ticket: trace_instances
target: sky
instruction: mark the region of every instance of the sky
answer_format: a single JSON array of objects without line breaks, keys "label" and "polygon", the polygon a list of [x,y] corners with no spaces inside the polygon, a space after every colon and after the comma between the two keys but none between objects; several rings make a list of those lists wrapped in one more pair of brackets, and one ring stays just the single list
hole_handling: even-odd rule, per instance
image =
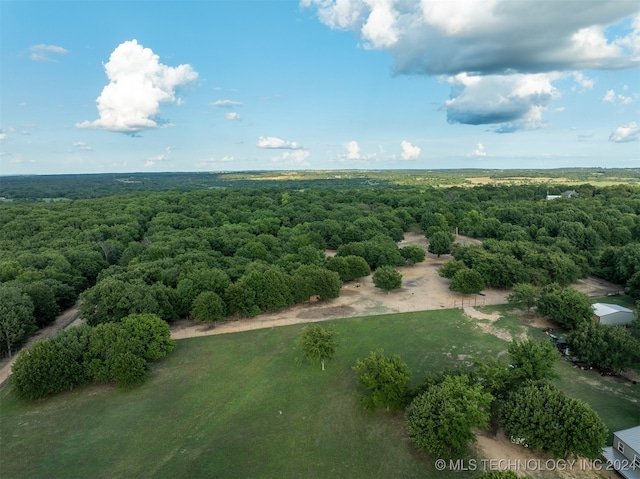
[{"label": "sky", "polygon": [[398,0],[60,1],[0,0],[0,175],[200,171],[359,169],[450,169],[454,168],[529,169],[572,167],[640,167],[640,3],[636,0]]}]

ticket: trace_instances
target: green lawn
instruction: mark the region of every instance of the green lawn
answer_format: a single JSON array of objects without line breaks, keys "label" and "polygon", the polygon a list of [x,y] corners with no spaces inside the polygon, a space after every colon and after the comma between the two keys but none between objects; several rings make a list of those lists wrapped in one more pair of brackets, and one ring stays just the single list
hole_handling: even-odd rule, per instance
[{"label": "green lawn", "polygon": [[[478,329],[457,310],[342,319],[328,323],[338,331],[340,344],[336,358],[321,373],[319,365],[298,361],[294,343],[302,325],[183,340],[169,357],[157,364],[152,377],[141,387],[125,391],[108,386],[85,387],[32,404],[15,400],[8,387],[0,392],[0,477],[23,478],[116,478],[175,477],[240,478],[328,478],[345,477],[388,478],[461,477],[453,472],[437,472],[431,459],[418,454],[405,435],[403,413],[365,412],[358,405],[355,374],[351,369],[357,358],[368,356],[370,351],[382,346],[388,354],[397,353],[410,365],[416,385],[429,372],[435,372],[470,356],[495,355],[507,348],[507,343]],[[586,382],[574,378],[573,371],[561,368],[564,388],[573,385],[575,394],[591,402],[604,401],[601,413],[606,422],[620,428],[634,426],[633,407],[638,411],[639,386],[625,387],[625,393],[609,397],[609,414],[605,417],[605,391],[584,395]],[[514,318],[504,320],[508,329],[517,328]]]}]

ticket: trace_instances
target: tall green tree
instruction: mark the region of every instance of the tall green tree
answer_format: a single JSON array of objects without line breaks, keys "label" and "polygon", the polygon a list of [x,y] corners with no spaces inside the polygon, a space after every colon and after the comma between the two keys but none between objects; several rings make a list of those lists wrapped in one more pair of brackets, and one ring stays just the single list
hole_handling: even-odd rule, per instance
[{"label": "tall green tree", "polygon": [[448,376],[440,383],[431,387],[425,392],[415,398],[409,407],[407,421],[410,438],[415,442],[419,449],[436,457],[452,457],[463,452],[467,448],[468,444],[476,439],[473,429],[480,427],[486,427],[489,416],[488,411],[493,397],[482,388],[480,384],[472,385],[467,376]]},{"label": "tall green tree", "polygon": [[543,450],[557,457],[580,456],[594,459],[600,457],[608,434],[607,428],[597,414],[583,401],[566,397],[558,388],[547,382],[532,382],[517,390],[505,405],[503,412],[503,425],[507,434],[536,451]]},{"label": "tall green tree", "polygon": [[14,347],[22,342],[32,333],[36,330],[36,326],[35,319],[33,315],[34,307],[32,302],[28,295],[22,291],[19,287],[5,284],[0,284],[0,343],[2,348],[8,352],[9,357],[11,358]]},{"label": "tall green tree", "polygon": [[297,340],[297,344],[301,351],[305,359],[312,361],[320,361],[322,371],[325,371],[325,361],[332,359],[337,348],[336,331],[330,328],[325,328],[316,324],[305,326]]},{"label": "tall green tree", "polygon": [[215,325],[215,322],[223,319],[225,315],[225,304],[218,294],[211,291],[206,291],[199,294],[193,301],[191,312],[191,318],[197,321],[208,322]]},{"label": "tall green tree", "polygon": [[559,287],[552,285],[544,289],[537,302],[536,301],[537,311],[540,315],[549,316],[551,320],[557,323],[564,328],[569,330],[574,329],[582,322],[587,321],[592,321],[593,315],[593,311],[589,297],[585,294],[573,288],[560,289]]},{"label": "tall green tree", "polygon": [[384,407],[388,410],[393,409],[402,409],[407,405],[408,391],[408,386],[410,379],[410,371],[407,365],[398,355],[386,356],[382,349],[371,352],[370,356],[364,359],[358,359],[356,364],[353,368],[358,375],[358,384],[368,391],[362,397],[363,403],[368,408],[372,409]]},{"label": "tall green tree", "polygon": [[550,341],[540,341],[529,338],[523,341],[514,340],[508,348],[510,362],[513,376],[521,382],[532,380],[542,380],[555,378],[557,375],[554,370],[556,361],[559,357],[559,353]]},{"label": "tall green tree", "polygon": [[526,308],[526,314],[530,314],[530,310],[535,304],[541,292],[540,288],[530,283],[518,283],[513,286],[513,291],[507,297],[508,304],[517,306],[521,305]]},{"label": "tall green tree", "polygon": [[463,294],[476,294],[481,292],[485,288],[485,284],[481,274],[475,270],[466,268],[463,268],[455,273],[451,281],[449,288],[450,290],[459,292]]},{"label": "tall green tree", "polygon": [[451,252],[451,248],[453,244],[453,236],[451,233],[444,231],[436,231],[433,235],[429,237],[429,242],[428,251],[433,254],[435,254],[439,257],[443,254],[447,254]]},{"label": "tall green tree", "polygon": [[372,279],[375,286],[388,292],[394,289],[400,288],[402,284],[402,274],[394,268],[390,266],[381,266],[374,273]]}]

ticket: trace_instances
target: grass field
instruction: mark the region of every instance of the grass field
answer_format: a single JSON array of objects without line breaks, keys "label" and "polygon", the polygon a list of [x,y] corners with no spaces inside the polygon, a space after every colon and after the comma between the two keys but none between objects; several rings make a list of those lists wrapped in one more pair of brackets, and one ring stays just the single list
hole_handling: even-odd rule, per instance
[{"label": "grass field", "polygon": [[[508,347],[508,343],[480,330],[458,310],[439,311],[335,320],[328,323],[338,331],[340,343],[336,358],[327,364],[327,371],[321,373],[319,365],[299,361],[294,342],[302,325],[183,340],[172,354],[157,365],[149,381],[139,388],[123,391],[110,386],[86,387],[31,404],[15,400],[7,387],[0,392],[0,477],[23,478],[130,478],[159,477],[264,478],[337,478],[391,478],[457,477],[454,472],[437,472],[431,459],[418,454],[405,435],[403,413],[365,412],[358,405],[355,374],[351,368],[357,359],[380,347],[402,356],[412,369],[414,385],[421,381],[426,373],[439,371],[471,356],[496,355]],[[589,401],[611,428],[629,427],[640,422],[639,387],[611,384],[595,376],[581,379],[583,374],[561,363],[559,384],[568,393]],[[515,330],[519,327],[514,318],[506,318],[504,327]],[[593,386],[593,381],[616,392]]]}]

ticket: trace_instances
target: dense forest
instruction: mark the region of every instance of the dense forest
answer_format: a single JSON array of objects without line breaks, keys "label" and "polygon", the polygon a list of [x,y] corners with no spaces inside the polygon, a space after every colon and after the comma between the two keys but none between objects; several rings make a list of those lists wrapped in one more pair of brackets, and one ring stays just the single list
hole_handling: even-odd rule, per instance
[{"label": "dense forest", "polygon": [[561,193],[563,186],[589,183],[596,185],[625,184],[640,184],[640,168],[625,169],[621,168],[561,168],[549,170],[496,170],[474,169],[439,170],[334,170],[213,172],[97,174],[83,175],[21,175],[0,177],[0,198],[4,201],[18,201],[22,202],[85,199],[139,192],[182,191],[228,188],[254,188],[303,189],[364,188],[439,187],[471,185],[488,183],[496,185],[544,184],[551,194]]},{"label": "dense forest", "polygon": [[[132,314],[154,314],[168,322],[184,317],[213,320],[242,316],[253,316],[309,300],[313,295],[321,300],[339,296],[341,282],[368,275],[380,267],[412,264],[421,260],[421,251],[396,245],[407,231],[420,231],[433,240],[457,232],[484,240],[481,245],[452,246],[436,253],[451,251],[455,260],[478,273],[485,285],[506,288],[522,283],[566,286],[591,274],[622,285],[636,299],[640,298],[640,186],[627,184],[609,186],[575,185],[576,197],[545,200],[548,190],[560,194],[566,186],[545,184],[432,187],[369,185],[362,183],[355,187],[255,187],[240,187],[163,191],[139,191],[121,195],[121,189],[97,191],[98,198],[53,202],[0,202],[0,351],[8,355],[35,330],[51,322],[59,312],[81,298],[81,315],[92,325],[119,321]],[[71,199],[69,184],[64,183],[55,194]],[[325,257],[326,249],[337,250],[335,257]],[[12,189],[2,178],[3,192]],[[85,197],[88,190],[78,190]]]}]

